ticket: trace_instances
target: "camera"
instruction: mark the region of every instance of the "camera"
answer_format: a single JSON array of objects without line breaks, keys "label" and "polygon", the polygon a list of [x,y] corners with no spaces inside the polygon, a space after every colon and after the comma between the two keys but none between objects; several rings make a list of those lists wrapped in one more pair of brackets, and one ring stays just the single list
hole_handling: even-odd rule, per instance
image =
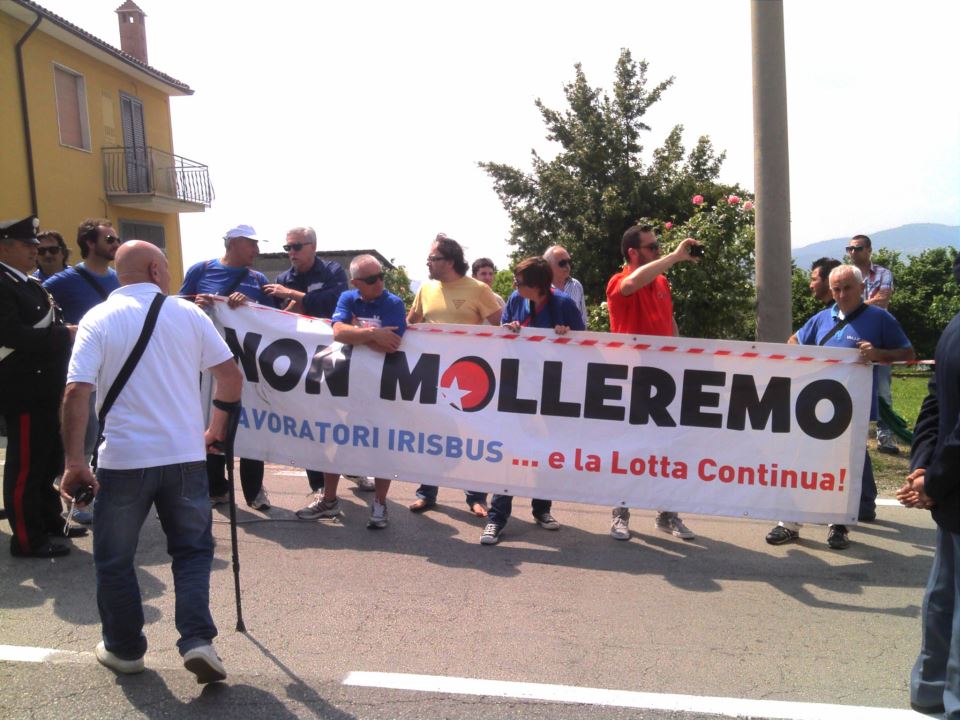
[{"label": "camera", "polygon": [[696,257],[703,257],[705,254],[705,250],[704,246],[700,245],[692,245],[688,247],[689,256]]},{"label": "camera", "polygon": [[81,506],[89,505],[94,499],[94,493],[91,486],[84,486],[75,492],[74,497],[74,504]]}]

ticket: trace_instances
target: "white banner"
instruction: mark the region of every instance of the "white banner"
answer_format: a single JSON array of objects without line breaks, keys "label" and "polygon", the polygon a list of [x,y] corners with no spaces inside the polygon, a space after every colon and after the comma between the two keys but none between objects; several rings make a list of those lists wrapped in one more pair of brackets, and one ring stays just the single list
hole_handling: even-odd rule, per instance
[{"label": "white banner", "polygon": [[291,466],[529,497],[730,516],[817,522],[856,522],[870,403],[871,371],[852,350],[773,344],[574,332],[561,338],[548,331],[526,328],[518,336],[493,326],[423,325],[409,327],[398,352],[389,355],[333,342],[329,322],[255,306],[232,309],[217,302],[214,317],[239,359],[245,378],[241,423],[236,442],[237,455]]}]

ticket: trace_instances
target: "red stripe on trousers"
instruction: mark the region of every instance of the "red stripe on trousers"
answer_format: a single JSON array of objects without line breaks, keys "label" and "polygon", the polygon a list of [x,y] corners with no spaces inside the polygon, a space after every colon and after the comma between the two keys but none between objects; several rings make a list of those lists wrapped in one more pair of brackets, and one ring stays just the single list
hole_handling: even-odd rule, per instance
[{"label": "red stripe on trousers", "polygon": [[30,552],[31,548],[25,524],[25,516],[23,504],[23,498],[25,493],[27,477],[30,469],[30,415],[25,413],[20,416],[20,447],[19,468],[14,491],[14,515],[16,519],[15,528],[17,539],[21,552]]}]

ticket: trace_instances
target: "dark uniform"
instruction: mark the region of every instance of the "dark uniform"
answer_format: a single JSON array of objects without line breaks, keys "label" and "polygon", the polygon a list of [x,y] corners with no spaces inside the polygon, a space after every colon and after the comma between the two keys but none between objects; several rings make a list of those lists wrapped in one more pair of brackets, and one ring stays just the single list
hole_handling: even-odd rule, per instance
[{"label": "dark uniform", "polygon": [[[35,278],[23,276],[0,262],[0,406],[7,428],[7,445],[3,479],[4,503],[12,530],[11,553],[17,556],[53,557],[68,552],[67,546],[49,542],[49,536],[63,533],[62,505],[52,482],[63,470],[63,449],[60,435],[59,406],[64,388],[71,337],[52,298]],[[36,241],[36,219],[28,218],[14,223],[0,223],[0,240]]]}]

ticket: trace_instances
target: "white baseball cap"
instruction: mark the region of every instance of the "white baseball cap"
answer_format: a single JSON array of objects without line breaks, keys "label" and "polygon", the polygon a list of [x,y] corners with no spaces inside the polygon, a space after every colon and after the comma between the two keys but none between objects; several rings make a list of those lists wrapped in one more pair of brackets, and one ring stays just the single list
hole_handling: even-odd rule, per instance
[{"label": "white baseball cap", "polygon": [[227,241],[234,238],[245,238],[260,242],[268,242],[268,241],[257,236],[254,229],[251,225],[241,224],[229,229],[224,236],[224,240]]}]

